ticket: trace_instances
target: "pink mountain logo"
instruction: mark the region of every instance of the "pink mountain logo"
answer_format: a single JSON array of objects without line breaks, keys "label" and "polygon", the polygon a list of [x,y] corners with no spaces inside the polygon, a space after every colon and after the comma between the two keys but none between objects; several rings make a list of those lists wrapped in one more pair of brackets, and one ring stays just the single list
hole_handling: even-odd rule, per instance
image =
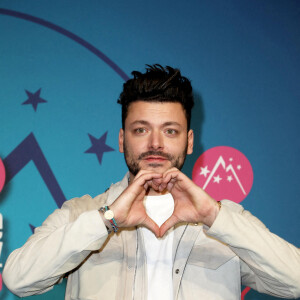
[{"label": "pink mountain logo", "polygon": [[194,182],[202,188],[216,200],[219,201],[224,199],[228,199],[238,203],[244,200],[244,199],[250,192],[253,182],[253,172],[251,164],[245,155],[236,149],[228,146],[218,146],[205,151],[197,160],[194,166],[192,176]]},{"label": "pink mountain logo", "polygon": [[3,188],[5,181],[5,169],[2,161],[0,158],[0,193]]}]

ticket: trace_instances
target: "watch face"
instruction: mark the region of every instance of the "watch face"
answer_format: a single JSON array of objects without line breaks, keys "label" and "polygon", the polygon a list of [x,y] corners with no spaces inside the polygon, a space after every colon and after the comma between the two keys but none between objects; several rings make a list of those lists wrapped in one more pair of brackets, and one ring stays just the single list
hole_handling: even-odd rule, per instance
[{"label": "watch face", "polygon": [[104,217],[109,220],[113,219],[114,216],[113,211],[109,210],[104,213]]}]

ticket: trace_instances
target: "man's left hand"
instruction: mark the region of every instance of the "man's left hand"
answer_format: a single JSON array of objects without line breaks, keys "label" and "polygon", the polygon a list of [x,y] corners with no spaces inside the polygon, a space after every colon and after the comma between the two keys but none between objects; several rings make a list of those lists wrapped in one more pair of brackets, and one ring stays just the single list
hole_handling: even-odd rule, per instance
[{"label": "man's left hand", "polygon": [[200,222],[208,226],[212,225],[219,211],[219,206],[216,201],[212,198],[184,174],[176,168],[172,168],[164,173],[159,189],[162,192],[165,188],[172,194],[174,201],[174,211],[171,217],[170,217],[164,222],[160,228],[160,238],[172,227],[178,223],[183,222],[196,223]]}]

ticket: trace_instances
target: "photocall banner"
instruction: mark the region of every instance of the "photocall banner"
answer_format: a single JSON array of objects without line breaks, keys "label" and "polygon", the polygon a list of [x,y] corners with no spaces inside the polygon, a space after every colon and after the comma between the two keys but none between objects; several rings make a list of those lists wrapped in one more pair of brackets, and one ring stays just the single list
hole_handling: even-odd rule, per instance
[{"label": "photocall banner", "polygon": [[[121,124],[121,109],[117,101],[124,82],[130,77],[133,70],[144,71],[145,65],[157,63],[179,68],[183,75],[191,79],[195,96],[195,106],[191,124],[195,134],[194,153],[187,158],[183,171],[217,200],[228,199],[240,203],[265,223],[270,230],[299,247],[300,241],[298,196],[300,192],[298,169],[300,162],[299,130],[300,126],[300,74],[299,1],[201,1],[159,1],[143,2],[135,0],[123,2],[64,0],[24,1],[2,0],[0,4],[1,41],[0,46],[0,197],[0,298],[4,300],[17,299],[3,284],[1,275],[7,257],[13,250],[22,246],[32,233],[35,227],[40,226],[47,216],[69,199],[87,194],[95,196],[103,192],[114,182],[121,180],[127,170],[123,155],[118,152],[118,135]],[[51,291],[28,299],[64,299],[65,282],[64,282]],[[242,286],[242,300],[264,300],[277,298],[260,294]]]}]

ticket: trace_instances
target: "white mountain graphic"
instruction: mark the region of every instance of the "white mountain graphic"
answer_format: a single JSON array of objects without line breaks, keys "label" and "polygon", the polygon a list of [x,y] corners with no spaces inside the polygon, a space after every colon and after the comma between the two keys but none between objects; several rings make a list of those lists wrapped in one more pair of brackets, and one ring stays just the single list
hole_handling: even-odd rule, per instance
[{"label": "white mountain graphic", "polygon": [[230,163],[226,168],[226,164],[222,156],[220,156],[217,161],[209,175],[203,187],[203,190],[205,190],[208,185],[219,167],[221,165],[226,172],[226,173],[231,172],[236,180],[238,184],[244,195],[246,195],[246,193],[232,165]]}]

